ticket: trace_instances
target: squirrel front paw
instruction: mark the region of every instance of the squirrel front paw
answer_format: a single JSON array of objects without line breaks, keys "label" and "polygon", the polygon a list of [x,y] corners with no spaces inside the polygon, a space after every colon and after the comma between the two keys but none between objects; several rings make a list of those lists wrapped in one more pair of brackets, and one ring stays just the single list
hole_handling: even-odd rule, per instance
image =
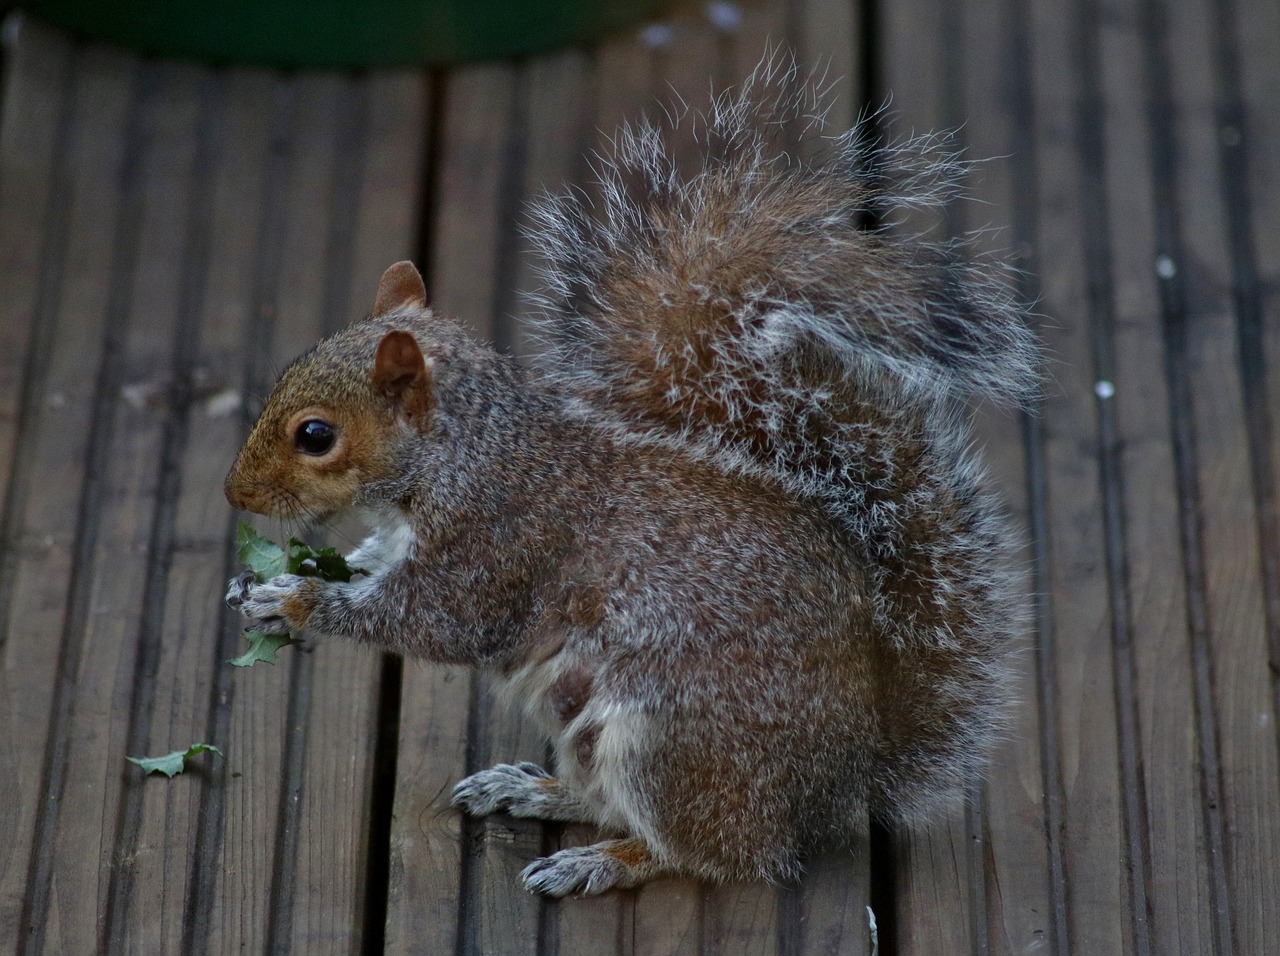
[{"label": "squirrel front paw", "polygon": [[547,785],[557,782],[540,767],[533,763],[523,762],[516,765],[502,764],[465,778],[454,787],[450,804],[473,816],[484,816],[500,811],[508,811],[517,816],[540,817],[539,811],[552,792]]},{"label": "squirrel front paw", "polygon": [[279,575],[266,582],[254,583],[250,571],[231,580],[226,598],[228,606],[239,610],[248,622],[248,629],[274,634],[281,634],[305,628],[313,607],[315,595],[321,583],[315,578],[289,574]]},{"label": "squirrel front paw", "polygon": [[523,762],[515,765],[501,764],[466,778],[457,784],[452,792],[451,803],[470,815],[482,816],[501,811],[520,817],[567,822],[594,822],[592,814],[575,793],[536,764]]}]

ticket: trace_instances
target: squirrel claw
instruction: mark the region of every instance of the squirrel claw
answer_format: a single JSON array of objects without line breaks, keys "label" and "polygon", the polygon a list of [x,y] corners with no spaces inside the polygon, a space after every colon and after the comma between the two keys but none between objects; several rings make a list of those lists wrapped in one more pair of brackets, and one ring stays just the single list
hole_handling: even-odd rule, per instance
[{"label": "squirrel claw", "polygon": [[254,581],[254,573],[251,569],[247,569],[230,580],[225,600],[226,606],[234,610],[240,608],[248,598],[250,589]]},{"label": "squirrel claw", "polygon": [[248,629],[267,633],[280,634],[303,628],[307,621],[298,618],[298,600],[304,592],[314,588],[316,579],[303,578],[296,575],[280,575],[267,582],[253,584],[251,573],[233,579],[226,600],[229,606],[238,609],[248,623]]}]

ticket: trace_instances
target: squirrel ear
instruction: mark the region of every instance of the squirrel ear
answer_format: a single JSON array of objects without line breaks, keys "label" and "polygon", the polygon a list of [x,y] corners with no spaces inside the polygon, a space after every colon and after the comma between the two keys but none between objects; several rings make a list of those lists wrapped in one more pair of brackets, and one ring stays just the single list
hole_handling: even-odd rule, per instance
[{"label": "squirrel ear", "polygon": [[372,378],[374,389],[399,403],[412,419],[420,419],[431,408],[431,379],[426,362],[414,337],[406,331],[391,331],[384,336],[377,347]]},{"label": "squirrel ear", "polygon": [[424,282],[419,272],[413,263],[407,260],[395,263],[385,270],[379,282],[372,315],[378,316],[404,309],[420,309],[425,307],[427,296]]}]

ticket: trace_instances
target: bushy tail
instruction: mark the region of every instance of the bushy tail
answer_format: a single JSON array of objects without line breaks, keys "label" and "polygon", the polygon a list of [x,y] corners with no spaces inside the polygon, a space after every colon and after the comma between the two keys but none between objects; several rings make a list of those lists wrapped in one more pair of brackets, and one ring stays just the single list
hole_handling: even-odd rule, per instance
[{"label": "bushy tail", "polygon": [[600,205],[577,193],[549,199],[535,210],[531,237],[547,259],[542,328],[552,370],[577,397],[584,412],[633,434],[703,449],[722,460],[785,475],[819,490],[838,479],[841,435],[865,417],[866,404],[912,406],[971,394],[1014,403],[1028,402],[1038,388],[1038,347],[1019,306],[990,264],[980,268],[960,260],[953,245],[899,237],[884,225],[908,207],[940,204],[954,194],[965,165],[934,136],[876,147],[874,171],[868,169],[868,123],[833,138],[821,159],[803,164],[770,148],[778,130],[808,121],[820,123],[821,96],[787,69],[766,62],[736,95],[720,97],[690,131],[704,145],[705,165],[693,177],[680,179],[668,145],[669,132],[647,122],[621,132],[598,165]]},{"label": "bushy tail", "polygon": [[872,811],[890,818],[925,811],[931,799],[970,780],[1000,723],[1008,648],[1021,625],[1021,583],[1008,571],[1012,538],[982,487],[962,400],[970,396],[1027,404],[1038,389],[1038,346],[1023,313],[991,264],[966,264],[952,245],[909,238],[886,226],[913,206],[941,204],[954,195],[965,165],[935,137],[876,147],[870,172],[866,124],[831,140],[823,159],[803,164],[771,153],[772,134],[817,113],[820,99],[808,86],[795,95],[792,74],[765,65],[736,97],[720,99],[694,133],[705,142],[706,165],[689,180],[680,179],[661,130],[649,123],[623,132],[600,167],[600,206],[576,195],[549,200],[537,212],[532,236],[549,261],[542,333],[550,352],[548,369],[567,388],[579,413],[623,439],[673,447],[819,502],[838,524],[865,568],[865,591],[876,629],[887,638],[875,659],[885,693],[877,712],[883,731],[873,789]]}]

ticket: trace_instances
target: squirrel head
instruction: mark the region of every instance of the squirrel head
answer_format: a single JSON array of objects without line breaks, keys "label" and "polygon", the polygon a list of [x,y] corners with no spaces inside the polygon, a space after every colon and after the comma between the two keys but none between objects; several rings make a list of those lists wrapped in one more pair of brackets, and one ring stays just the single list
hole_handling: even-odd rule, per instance
[{"label": "squirrel head", "polygon": [[372,316],[328,338],[293,362],[283,373],[227,477],[224,490],[231,506],[274,517],[320,519],[349,508],[364,485],[397,475],[396,438],[427,429],[433,410],[432,362],[425,357],[415,336],[401,326],[419,325],[426,310],[426,290],[422,279],[412,262],[394,263],[381,277]]}]

